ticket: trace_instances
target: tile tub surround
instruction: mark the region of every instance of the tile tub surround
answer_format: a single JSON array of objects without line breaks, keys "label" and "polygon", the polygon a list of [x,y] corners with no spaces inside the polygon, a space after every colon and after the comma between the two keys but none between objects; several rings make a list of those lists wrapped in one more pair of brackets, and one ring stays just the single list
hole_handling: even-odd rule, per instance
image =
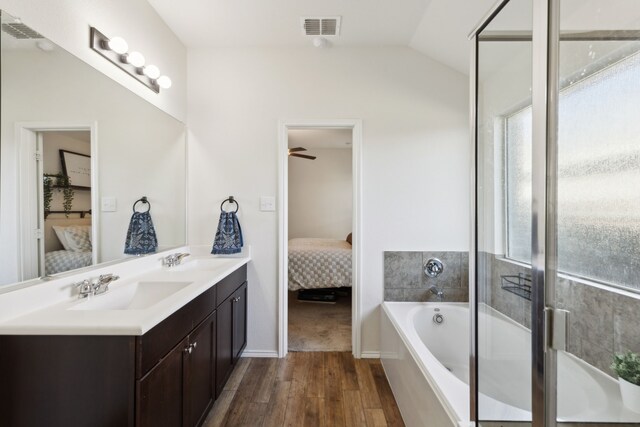
[{"label": "tile tub surround", "polygon": [[[423,252],[401,251],[384,251],[384,275],[385,301],[423,302],[428,301],[437,301],[437,296],[428,290],[433,285],[443,288],[445,296],[444,301],[449,302],[468,302],[468,252]],[[425,264],[431,258],[438,258],[444,263],[444,271],[436,278],[429,278],[424,272]]]},{"label": "tile tub surround", "polygon": [[[610,367],[614,353],[619,353],[629,350],[640,353],[640,296],[635,297],[629,292],[614,292],[564,277],[559,277],[556,283],[558,307],[569,311],[568,351],[608,374],[615,377]],[[480,287],[486,292],[479,296],[481,300],[526,327],[530,329],[531,317],[531,303],[524,299],[500,288],[501,275],[516,275],[520,273],[530,274],[530,268],[506,261],[502,257],[489,254],[482,254],[480,265],[491,278],[491,286]]]}]

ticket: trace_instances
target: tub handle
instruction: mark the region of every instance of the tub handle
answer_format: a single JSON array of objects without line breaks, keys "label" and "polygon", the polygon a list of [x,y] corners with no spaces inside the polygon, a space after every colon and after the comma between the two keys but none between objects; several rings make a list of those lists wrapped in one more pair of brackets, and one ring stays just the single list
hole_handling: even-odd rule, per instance
[{"label": "tub handle", "polygon": [[443,272],[444,268],[442,261],[436,258],[430,258],[425,265],[425,269],[424,270],[425,274],[429,277],[434,278],[438,276]]}]

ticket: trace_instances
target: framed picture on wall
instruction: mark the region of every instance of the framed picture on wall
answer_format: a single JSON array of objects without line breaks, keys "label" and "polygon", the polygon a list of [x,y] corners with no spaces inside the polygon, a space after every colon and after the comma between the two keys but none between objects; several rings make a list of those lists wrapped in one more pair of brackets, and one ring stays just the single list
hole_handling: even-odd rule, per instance
[{"label": "framed picture on wall", "polygon": [[91,156],[64,150],[59,150],[62,166],[62,171],[64,175],[68,176],[72,187],[87,188],[91,188]]}]

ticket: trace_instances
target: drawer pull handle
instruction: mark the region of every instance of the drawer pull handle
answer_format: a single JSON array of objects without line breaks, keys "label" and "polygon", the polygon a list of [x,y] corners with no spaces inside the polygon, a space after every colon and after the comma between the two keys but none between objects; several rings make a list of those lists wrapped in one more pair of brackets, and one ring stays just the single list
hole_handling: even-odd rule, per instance
[{"label": "drawer pull handle", "polygon": [[184,352],[187,353],[191,354],[193,350],[192,346],[190,345],[184,348]]},{"label": "drawer pull handle", "polygon": [[195,342],[191,345],[193,348],[194,350],[197,346],[197,342]]}]

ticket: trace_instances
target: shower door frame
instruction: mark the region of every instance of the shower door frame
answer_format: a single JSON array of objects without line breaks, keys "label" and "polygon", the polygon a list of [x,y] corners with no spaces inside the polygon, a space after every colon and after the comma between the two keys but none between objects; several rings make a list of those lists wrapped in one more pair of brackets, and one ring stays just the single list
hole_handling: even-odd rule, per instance
[{"label": "shower door frame", "polygon": [[[531,0],[533,17],[532,28],[532,107],[533,111],[532,138],[533,149],[532,156],[532,302],[531,314],[532,340],[532,427],[553,427],[557,425],[556,418],[556,380],[557,376],[556,351],[549,344],[552,337],[553,315],[555,309],[556,245],[556,195],[557,175],[556,168],[559,78],[558,63],[559,39],[559,0]],[[472,192],[471,250],[470,263],[470,307],[472,312],[470,318],[470,418],[477,426],[478,420],[478,344],[477,315],[478,311],[477,242],[477,157],[478,45],[481,33],[511,0],[499,0],[471,34],[470,88],[471,110],[470,115],[472,158],[473,164],[471,176]],[[513,37],[521,41],[524,35],[520,34]]]}]

